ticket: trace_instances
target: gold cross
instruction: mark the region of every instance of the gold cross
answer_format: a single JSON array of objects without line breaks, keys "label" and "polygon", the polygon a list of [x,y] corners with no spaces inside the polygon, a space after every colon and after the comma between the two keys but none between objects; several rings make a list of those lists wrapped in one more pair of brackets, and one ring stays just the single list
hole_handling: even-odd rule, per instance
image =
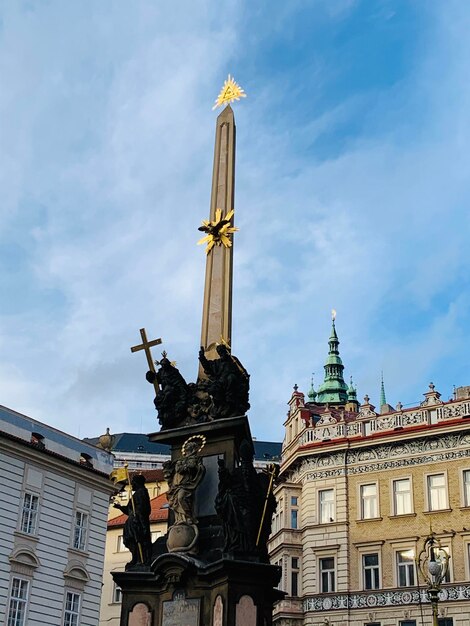
[{"label": "gold cross", "polygon": [[[131,347],[131,352],[134,353],[141,350],[145,351],[146,356],[149,368],[155,375],[156,373],[154,363],[152,357],[150,348],[154,346],[158,345],[162,343],[162,339],[160,338],[150,341],[148,341],[146,333],[145,328],[141,328],[140,332],[142,340],[142,344]],[[157,394],[159,391],[159,386],[156,377],[154,381],[154,387]]]}]

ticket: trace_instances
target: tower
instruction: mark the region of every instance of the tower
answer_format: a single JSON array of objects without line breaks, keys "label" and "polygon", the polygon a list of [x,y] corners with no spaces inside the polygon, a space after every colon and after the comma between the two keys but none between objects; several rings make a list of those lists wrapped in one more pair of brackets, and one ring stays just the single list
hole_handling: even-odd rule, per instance
[{"label": "tower", "polygon": [[343,377],[343,373],[344,367],[339,352],[339,341],[335,325],[335,319],[336,315],[333,311],[332,322],[332,327],[329,340],[329,352],[324,367],[325,373],[324,382],[319,386],[315,402],[318,404],[343,405],[348,401],[348,388]]}]

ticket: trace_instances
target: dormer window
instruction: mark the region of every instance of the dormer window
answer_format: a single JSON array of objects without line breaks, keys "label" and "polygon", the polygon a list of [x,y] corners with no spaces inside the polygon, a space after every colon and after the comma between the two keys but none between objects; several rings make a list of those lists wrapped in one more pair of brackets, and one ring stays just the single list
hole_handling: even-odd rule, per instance
[{"label": "dormer window", "polygon": [[84,452],[80,453],[80,461],[79,459],[80,464],[89,467],[93,467],[92,458],[92,456]]},{"label": "dormer window", "polygon": [[45,445],[44,436],[39,433],[35,432],[31,432],[31,438],[30,443],[41,449],[45,449]]}]

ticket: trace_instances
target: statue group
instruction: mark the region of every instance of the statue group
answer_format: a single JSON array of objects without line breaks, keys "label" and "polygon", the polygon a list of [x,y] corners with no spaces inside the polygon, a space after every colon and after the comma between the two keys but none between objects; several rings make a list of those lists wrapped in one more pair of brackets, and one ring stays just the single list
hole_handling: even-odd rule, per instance
[{"label": "statue group", "polygon": [[[223,542],[222,552],[229,558],[244,556],[256,557],[262,562],[268,563],[267,543],[271,530],[271,520],[276,507],[276,501],[272,492],[273,482],[277,476],[278,466],[269,466],[265,472],[257,472],[254,467],[252,447],[245,439],[240,446],[240,465],[230,471],[221,457],[218,461],[218,489],[214,505],[222,526]],[[205,476],[206,470],[200,453],[205,443],[205,435],[194,435],[183,444],[180,458],[163,463],[163,472],[169,488],[167,493],[168,503],[173,515],[173,524],[169,527],[166,542],[167,552],[185,552],[198,554],[198,521],[195,509],[195,492]],[[133,558],[126,566],[126,570],[138,569],[148,567],[152,560],[152,549],[149,524],[150,508],[149,496],[143,475],[135,475],[132,479],[133,495],[128,505],[115,504],[128,518],[124,527],[123,539]]]},{"label": "statue group", "polygon": [[[244,416],[249,407],[249,375],[238,359],[232,355],[226,345],[220,344],[216,346],[217,358],[209,360],[201,346],[199,360],[204,375],[195,383],[187,383],[177,368],[172,364],[164,353],[157,372],[148,371],[146,378],[151,383],[158,382],[158,391],[154,401],[162,431],[191,425]],[[223,456],[219,456],[215,477],[218,483],[214,504],[214,511],[219,519],[223,538],[222,553],[233,558],[246,554],[262,562],[268,563],[267,542],[271,528],[271,520],[276,504],[272,491],[277,466],[270,466],[266,472],[256,472],[253,463],[253,445],[245,439],[239,443],[236,466],[228,468]],[[199,533],[194,494],[207,473],[201,454],[207,438],[200,430],[183,443],[179,453],[163,464],[164,476],[168,484],[167,498],[172,517],[166,540],[166,551],[197,554]],[[136,476],[133,480],[134,495],[132,506],[118,507],[129,516],[124,531],[124,543],[132,551],[132,560],[127,567],[132,568],[150,564],[151,550],[149,542],[148,519],[150,508],[147,490],[142,482],[143,477]]]},{"label": "statue group", "polygon": [[154,401],[162,429],[174,428],[185,425],[244,415],[249,408],[249,374],[237,358],[232,355],[223,343],[216,347],[218,357],[213,360],[207,359],[203,346],[199,352],[199,360],[206,377],[200,379],[195,383],[187,383],[179,371],[165,355],[159,363],[158,372],[147,371],[146,378],[151,383],[158,382],[159,390]]}]

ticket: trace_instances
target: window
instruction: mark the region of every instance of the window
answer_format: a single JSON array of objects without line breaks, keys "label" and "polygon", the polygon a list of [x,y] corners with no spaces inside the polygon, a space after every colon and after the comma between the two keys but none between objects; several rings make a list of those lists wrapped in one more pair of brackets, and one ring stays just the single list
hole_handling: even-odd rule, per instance
[{"label": "window", "polygon": [[362,554],[363,578],[363,588],[366,590],[372,590],[379,589],[379,558],[378,553],[373,553],[369,554]]},{"label": "window", "polygon": [[430,511],[442,510],[447,508],[447,504],[446,483],[444,474],[427,475],[428,501],[428,507]]},{"label": "window", "polygon": [[80,595],[76,593],[72,592],[66,592],[66,598],[64,616],[64,622],[63,626],[78,626],[79,622],[80,600]]},{"label": "window", "polygon": [[280,559],[273,564],[281,569],[281,574],[279,582],[277,586],[277,589],[282,590],[283,578],[283,561],[284,560]]},{"label": "window", "polygon": [[453,618],[451,617],[438,617],[438,626],[453,626]]},{"label": "window", "polygon": [[123,536],[124,535],[119,535],[117,539],[117,552],[123,552],[128,551],[128,548],[124,545]]},{"label": "window", "polygon": [[393,480],[393,515],[402,515],[412,513],[411,483],[409,478]]},{"label": "window", "polygon": [[12,581],[8,610],[7,626],[25,626],[26,620],[26,612],[28,599],[29,585],[29,581],[18,578],[13,578]]},{"label": "window", "polygon": [[116,585],[116,583],[114,583],[113,594],[113,603],[121,603],[122,601],[122,592],[121,588]]},{"label": "window", "polygon": [[82,512],[76,512],[75,519],[74,533],[73,540],[73,548],[81,551],[85,550],[87,529],[88,523],[88,515]]},{"label": "window", "polygon": [[296,509],[292,509],[291,512],[291,528],[293,529],[297,529],[298,527],[298,510]]},{"label": "window", "polygon": [[417,626],[416,622],[417,621],[413,619],[411,620],[402,620],[399,622],[399,626]]},{"label": "window", "polygon": [[444,559],[440,558],[443,556],[442,553],[443,551],[447,555],[448,559],[447,564],[447,570],[445,575],[443,579],[443,582],[447,583],[451,582],[450,571],[450,551],[448,546],[441,546],[440,550],[435,550],[435,555],[436,561],[441,562],[444,567]]},{"label": "window", "polygon": [[273,517],[272,530],[272,534],[278,532],[281,528],[283,524],[283,501],[284,501],[283,497],[280,497],[277,504],[276,510]]},{"label": "window", "polygon": [[414,550],[410,549],[408,550],[404,550],[396,552],[397,558],[397,582],[399,587],[404,587],[413,586],[415,583],[414,556]]},{"label": "window", "polygon": [[320,592],[324,593],[333,592],[335,591],[335,561],[334,557],[329,557],[325,558],[321,558],[319,561],[320,569],[320,579],[321,585]]},{"label": "window", "polygon": [[470,470],[464,470],[463,473],[463,486],[464,506],[467,506],[466,507],[470,506]]},{"label": "window", "polygon": [[22,533],[35,534],[36,530],[39,499],[38,496],[30,493],[25,493],[24,495],[20,529]]},{"label": "window", "polygon": [[360,486],[361,512],[361,519],[371,519],[379,517],[378,516],[377,485],[374,483],[370,484]]},{"label": "window", "polygon": [[298,527],[298,509],[296,508],[298,505],[298,497],[294,496],[292,496],[290,500],[291,502],[291,523],[290,525],[292,529],[297,529]]},{"label": "window", "polygon": [[298,580],[299,582],[299,559],[296,557],[292,557],[291,560],[291,596],[299,596]]},{"label": "window", "polygon": [[319,495],[320,523],[329,523],[335,521],[335,513],[334,490],[332,489],[328,489],[319,491]]}]

